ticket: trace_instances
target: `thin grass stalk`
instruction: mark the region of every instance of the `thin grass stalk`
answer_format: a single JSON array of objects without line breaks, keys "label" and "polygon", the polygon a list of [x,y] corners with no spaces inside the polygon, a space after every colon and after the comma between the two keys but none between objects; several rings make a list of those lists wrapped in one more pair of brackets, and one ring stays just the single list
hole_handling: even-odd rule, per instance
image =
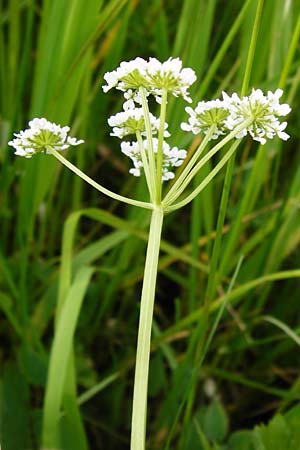
[{"label": "thin grass stalk", "polygon": [[150,350],[151,332],[153,315],[155,292],[158,264],[161,235],[163,220],[163,209],[157,206],[152,212],[147,250],[142,291],[138,335],[134,387],[132,417],[131,442],[130,450],[145,450],[146,428],[147,406],[148,378],[149,370]]},{"label": "thin grass stalk", "polygon": [[281,73],[280,79],[278,84],[279,88],[284,88],[286,84],[287,79],[297,47],[298,46],[300,31],[300,13],[299,13],[293,34],[292,39],[290,44],[285,62],[283,69]]},{"label": "thin grass stalk", "polygon": [[[198,260],[200,251],[198,243],[198,239],[201,234],[201,225],[202,221],[201,212],[201,200],[200,195],[194,199],[192,205],[190,234],[191,252],[191,256],[196,260]],[[199,279],[199,274],[198,270],[194,267],[190,265],[189,272],[189,288],[188,309],[190,313],[195,309],[196,303],[196,298],[198,293]],[[194,177],[193,187],[195,190],[201,182],[202,176],[202,170]]]},{"label": "thin grass stalk", "polygon": [[217,223],[216,232],[216,236],[214,244],[213,249],[210,266],[210,270],[205,294],[204,299],[205,304],[210,302],[217,287],[214,282],[215,282],[215,276],[217,269],[218,262],[221,249],[222,236],[223,236],[222,230],[224,225],[226,215],[229,196],[230,191],[231,181],[233,170],[235,162],[235,158],[236,154],[233,154],[232,158],[229,160],[225,176],[218,216]]},{"label": "thin grass stalk", "polygon": [[250,44],[248,52],[247,59],[242,87],[241,92],[241,96],[244,96],[248,90],[250,78],[254,57],[255,50],[257,41],[257,38],[260,26],[263,6],[265,0],[258,0],[255,19],[252,32]]}]

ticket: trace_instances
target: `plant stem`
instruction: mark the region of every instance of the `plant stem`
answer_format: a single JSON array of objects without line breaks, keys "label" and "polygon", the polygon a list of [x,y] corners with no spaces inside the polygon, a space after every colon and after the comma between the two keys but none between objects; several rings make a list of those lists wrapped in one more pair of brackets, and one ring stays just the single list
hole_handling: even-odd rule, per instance
[{"label": "plant stem", "polygon": [[166,206],[165,211],[168,212],[174,211],[184,206],[193,200],[208,184],[227,162],[236,150],[240,142],[240,139],[237,139],[232,145],[228,151],[215,167],[204,180],[200,183],[198,187],[192,191],[189,195],[182,200],[177,203],[173,204],[169,206]]},{"label": "plant stem", "polygon": [[[168,201],[163,200],[163,205],[168,208],[168,210],[174,209],[178,209],[178,207],[174,208],[170,206],[178,198],[194,177],[204,164],[210,159],[223,147],[241,131],[249,125],[254,120],[251,118],[247,119],[234,129],[224,138],[217,144],[191,169],[189,173],[183,181],[181,185]],[[201,191],[197,191],[198,193]]]},{"label": "plant stem", "polygon": [[181,186],[192,169],[200,156],[205,149],[206,145],[209,141],[215,129],[215,126],[212,126],[201,142],[184,169],[169,191],[167,193],[163,200],[164,204],[171,204],[177,197],[173,198],[174,194],[176,195],[178,190]]},{"label": "plant stem", "polygon": [[149,167],[151,182],[151,190],[153,194],[154,198],[156,198],[156,167],[154,151],[153,147],[152,132],[151,125],[150,116],[147,97],[146,96],[145,90],[142,86],[139,90],[139,93],[141,98],[144,115],[146,135],[148,143],[148,151]]},{"label": "plant stem", "polygon": [[151,184],[151,175],[149,169],[149,165],[147,156],[146,152],[144,148],[143,141],[140,131],[136,131],[136,135],[142,160],[145,176],[151,201],[153,203],[155,198],[154,195],[153,188]]},{"label": "plant stem", "polygon": [[122,201],[122,202],[136,206],[148,209],[152,209],[152,204],[136,200],[122,196],[111,191],[105,188],[96,182],[88,176],[78,168],[62,156],[60,153],[49,146],[47,150],[54,156],[63,164],[89,184],[96,189],[102,193],[116,200]]},{"label": "plant stem", "polygon": [[217,270],[221,249],[222,240],[223,234],[222,232],[225,220],[226,215],[231,183],[232,176],[235,162],[235,154],[229,159],[229,160],[225,176],[222,193],[217,222],[216,233],[211,259],[210,266],[210,270],[208,278],[206,290],[204,298],[204,303],[210,303],[216,290],[218,285],[215,282]]},{"label": "plant stem", "polygon": [[246,64],[244,77],[241,92],[241,96],[245,95],[248,89],[253,62],[256,46],[258,34],[260,26],[262,12],[264,0],[258,0],[255,19],[252,31],[250,44],[249,47]]},{"label": "plant stem", "polygon": [[130,450],[145,450],[146,430],[147,402],[148,381],[150,352],[151,333],[156,282],[163,217],[163,209],[160,207],[155,207],[152,212],[147,250],[142,291],[137,347],[134,385],[131,438]]},{"label": "plant stem", "polygon": [[168,92],[167,89],[163,89],[162,94],[162,99],[160,111],[160,119],[159,128],[158,141],[157,158],[157,162],[156,169],[157,167],[156,178],[157,176],[156,183],[156,195],[157,193],[156,200],[157,204],[159,205],[161,204],[162,186],[162,176],[163,154],[163,143],[165,124],[166,118],[167,100],[167,96]]}]

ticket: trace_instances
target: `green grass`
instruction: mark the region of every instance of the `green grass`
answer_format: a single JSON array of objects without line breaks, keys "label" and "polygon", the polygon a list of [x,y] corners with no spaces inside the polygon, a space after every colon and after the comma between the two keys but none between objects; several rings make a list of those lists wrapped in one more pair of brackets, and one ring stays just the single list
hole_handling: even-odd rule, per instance
[{"label": "green grass", "polygon": [[[31,160],[14,157],[6,142],[34,116],[43,116],[60,124],[72,126],[72,134],[86,140],[86,145],[69,151],[66,157],[99,183],[120,194],[147,202],[145,181],[129,176],[126,158],[120,153],[118,140],[110,137],[106,119],[121,107],[121,94],[102,94],[103,73],[136,56],[166,58],[176,55],[197,72],[198,80],[191,92],[195,100],[216,98],[223,90],[248,94],[252,87],[267,89],[284,88],[284,101],[292,105],[288,128],[291,139],[285,143],[276,139],[263,146],[245,139],[236,154],[193,203],[166,216],[161,249],[154,318],[150,372],[147,449],[172,450],[273,450],[271,434],[279,443],[285,426],[292,431],[297,419],[292,406],[300,402],[298,377],[299,313],[300,174],[299,153],[300,14],[298,0],[238,0],[94,1],[0,1],[0,217],[0,312],[0,384],[0,439],[3,450],[40,449],[43,426],[45,444],[68,450],[122,450],[129,447],[133,376],[140,294],[150,214],[133,206],[122,206],[89,187],[50,156],[39,155]],[[172,145],[188,149],[196,143],[178,127],[186,117],[184,101],[170,99],[167,119],[172,136]],[[198,175],[195,182],[199,185],[225,154],[221,152]],[[219,322],[203,362],[200,357],[206,327],[208,335]],[[214,380],[217,399],[206,394],[207,381]],[[258,427],[274,416],[271,424]]]}]

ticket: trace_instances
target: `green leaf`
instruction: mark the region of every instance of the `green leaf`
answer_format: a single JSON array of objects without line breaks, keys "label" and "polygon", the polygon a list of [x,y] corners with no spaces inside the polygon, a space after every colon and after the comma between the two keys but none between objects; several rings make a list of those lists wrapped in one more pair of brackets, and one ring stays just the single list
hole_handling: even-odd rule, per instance
[{"label": "green leaf", "polygon": [[59,445],[58,430],[58,424],[63,395],[63,389],[73,342],[74,334],[84,296],[94,269],[87,267],[83,267],[78,272],[73,283],[70,288],[59,317],[51,353],[49,366],[47,387],[45,397],[44,413],[43,432],[43,445],[47,448],[54,448]]},{"label": "green leaf", "polygon": [[228,450],[254,450],[253,443],[253,435],[252,431],[245,430],[241,430],[236,432],[231,435],[228,441]]},{"label": "green leaf", "polygon": [[203,428],[205,434],[210,440],[220,442],[225,438],[228,432],[229,422],[227,414],[222,404],[219,400],[214,400],[207,408],[204,415],[203,422]]},{"label": "green leaf", "polygon": [[261,443],[263,449],[268,450],[300,450],[300,414],[297,416],[291,416],[291,418],[285,417],[277,413],[268,425],[261,425],[260,427],[256,427],[254,432],[257,438],[259,443]]}]

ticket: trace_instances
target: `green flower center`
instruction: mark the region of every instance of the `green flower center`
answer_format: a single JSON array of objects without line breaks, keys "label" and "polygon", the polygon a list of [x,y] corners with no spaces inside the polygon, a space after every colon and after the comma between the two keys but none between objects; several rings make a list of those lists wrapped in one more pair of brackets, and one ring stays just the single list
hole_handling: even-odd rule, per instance
[{"label": "green flower center", "polygon": [[133,71],[123,77],[120,78],[120,81],[124,83],[127,89],[138,89],[141,87],[145,87],[145,88],[149,87],[149,83],[148,82],[141,74],[138,69],[134,69]]}]

